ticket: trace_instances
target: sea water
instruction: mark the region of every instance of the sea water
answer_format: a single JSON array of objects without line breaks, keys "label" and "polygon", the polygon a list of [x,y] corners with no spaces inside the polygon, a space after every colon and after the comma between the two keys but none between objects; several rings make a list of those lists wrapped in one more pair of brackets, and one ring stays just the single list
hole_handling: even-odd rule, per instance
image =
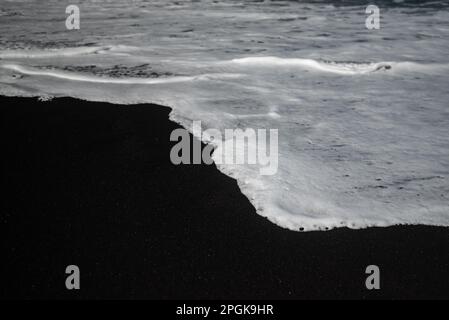
[{"label": "sea water", "polygon": [[[53,97],[68,96],[95,101],[107,101],[119,104],[156,103],[174,108],[169,117],[187,128],[195,121],[201,121],[203,129],[278,129],[279,167],[275,175],[261,175],[255,165],[217,164],[219,170],[236,179],[240,188],[261,215],[280,226],[294,230],[324,230],[342,226],[357,228],[403,224],[449,225],[449,5],[447,1],[373,1],[380,8],[380,30],[370,30],[365,27],[367,1],[262,1],[200,0],[194,1],[92,0],[76,1],[0,0],[0,93],[6,95]],[[80,30],[67,30],[65,8],[73,3],[80,8]]]}]

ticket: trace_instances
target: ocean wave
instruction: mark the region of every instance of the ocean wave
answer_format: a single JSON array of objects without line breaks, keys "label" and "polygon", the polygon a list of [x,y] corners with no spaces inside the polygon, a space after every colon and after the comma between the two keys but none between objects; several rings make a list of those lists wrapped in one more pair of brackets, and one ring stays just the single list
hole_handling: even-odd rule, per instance
[{"label": "ocean wave", "polygon": [[247,58],[233,59],[231,63],[242,65],[264,67],[271,67],[286,66],[290,67],[294,66],[326,72],[347,75],[364,74],[378,71],[391,69],[394,63],[390,62],[365,63],[343,62],[332,62],[320,61],[311,59],[293,58],[265,57],[245,57]]},{"label": "ocean wave", "polygon": [[29,58],[45,58],[65,56],[73,56],[96,53],[102,50],[108,50],[109,47],[88,46],[86,47],[75,47],[71,48],[51,49],[40,49],[8,50],[8,49],[0,51],[0,59]]},{"label": "ocean wave", "polygon": [[[196,2],[182,2],[182,13],[165,6],[165,2],[149,1],[137,16],[130,16],[129,5],[106,3],[104,10],[87,19],[77,36],[69,37],[61,20],[60,29],[47,32],[54,24],[44,25],[29,6],[12,1],[10,11],[23,12],[28,18],[21,23],[5,23],[6,28],[0,39],[0,91],[10,94],[65,96],[123,104],[156,103],[173,108],[170,117],[187,128],[196,120],[201,120],[205,129],[266,128],[279,130],[279,169],[275,176],[261,176],[257,167],[246,165],[216,165],[220,170],[236,179],[241,189],[259,213],[282,227],[298,230],[315,230],[346,226],[353,228],[399,224],[417,224],[449,225],[449,117],[447,105],[449,76],[447,11],[400,9],[393,8],[383,15],[381,30],[371,31],[365,29],[362,8],[343,8],[299,1],[271,2],[225,6],[208,1],[202,3],[200,12]],[[85,13],[98,8],[90,2],[83,2]],[[61,19],[59,10],[52,16],[56,22]],[[292,12],[303,12],[296,19]]]},{"label": "ocean wave", "polygon": [[0,59],[35,59],[40,58],[63,57],[68,57],[84,55],[95,54],[127,55],[131,52],[139,49],[137,47],[122,45],[110,45],[108,46],[88,46],[68,47],[62,48],[40,49],[10,49],[0,50]]},{"label": "ocean wave", "polygon": [[250,57],[235,59],[231,60],[231,63],[243,66],[272,67],[297,67],[307,69],[311,69],[323,72],[345,75],[356,75],[367,74],[382,71],[401,71],[433,73],[433,72],[440,73],[449,71],[449,63],[422,63],[410,61],[396,62],[392,61],[370,62],[345,62],[331,61],[297,58],[283,58],[268,56],[270,57]]},{"label": "ocean wave", "polygon": [[97,83],[120,84],[159,84],[170,83],[185,82],[203,80],[210,80],[226,78],[236,78],[242,76],[237,74],[204,74],[192,76],[175,76],[163,78],[121,78],[101,77],[97,76],[80,74],[72,72],[68,72],[27,67],[16,64],[2,64],[0,67],[6,69],[21,73],[21,74],[37,76],[45,76],[67,80],[76,81]]}]

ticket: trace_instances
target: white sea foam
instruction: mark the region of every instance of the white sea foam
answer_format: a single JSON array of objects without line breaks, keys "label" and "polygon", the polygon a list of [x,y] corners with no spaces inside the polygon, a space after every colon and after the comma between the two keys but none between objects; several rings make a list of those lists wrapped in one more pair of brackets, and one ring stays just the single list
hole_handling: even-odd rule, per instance
[{"label": "white sea foam", "polygon": [[[95,46],[75,48],[13,50],[16,39],[43,47],[57,43],[62,34],[48,32],[47,25],[30,20],[2,26],[3,33],[0,44],[0,93],[20,95],[69,96],[96,101],[106,101],[125,104],[140,103],[156,103],[172,107],[171,119],[190,129],[192,120],[201,120],[204,129],[279,129],[279,167],[276,176],[262,176],[257,166],[217,164],[222,172],[237,179],[240,188],[259,213],[280,226],[294,230],[322,230],[344,226],[355,228],[401,224],[449,225],[449,58],[449,29],[443,27],[449,18],[448,10],[430,9],[433,14],[419,15],[410,8],[391,8],[382,13],[382,29],[374,31],[364,30],[363,7],[340,8],[316,4],[290,1],[278,6],[270,1],[241,3],[223,0],[217,3],[206,0],[178,4],[165,1],[135,2],[140,8],[138,17],[127,4],[103,2],[101,12],[95,12],[95,4],[84,2],[85,22],[79,31]],[[29,3],[8,2],[8,12],[23,12],[33,17]],[[48,7],[49,16],[58,19],[59,6]],[[31,28],[40,28],[42,33],[30,33]]]},{"label": "white sea foam", "polygon": [[109,50],[109,47],[77,47],[73,48],[49,49],[41,50],[43,49],[35,49],[31,50],[27,49],[19,50],[2,50],[0,53],[0,59],[12,59],[16,58],[20,59],[29,58],[40,58],[63,57],[67,57],[88,54],[96,53],[100,51],[105,52],[103,51]]},{"label": "white sea foam", "polygon": [[265,67],[300,67],[344,75],[352,75],[369,73],[381,70],[387,70],[391,68],[392,62],[364,63],[346,63],[326,62],[322,62],[311,59],[291,58],[290,59],[275,57],[246,57],[232,60],[233,63],[250,66]]},{"label": "white sea foam", "polygon": [[50,71],[22,66],[17,64],[1,64],[0,67],[6,69],[12,70],[27,75],[44,76],[67,80],[97,83],[112,84],[159,84],[183,82],[203,80],[222,79],[238,78],[241,75],[235,74],[205,74],[194,76],[176,76],[154,79],[142,78],[119,78],[103,77],[84,75],[78,73],[53,70]]}]

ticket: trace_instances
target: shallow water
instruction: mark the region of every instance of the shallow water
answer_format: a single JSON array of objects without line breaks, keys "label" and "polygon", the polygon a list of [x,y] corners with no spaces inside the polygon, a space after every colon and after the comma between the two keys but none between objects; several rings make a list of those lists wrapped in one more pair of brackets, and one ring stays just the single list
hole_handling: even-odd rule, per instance
[{"label": "shallow water", "polygon": [[90,100],[120,103],[157,103],[174,108],[171,118],[189,128],[194,120],[201,120],[204,129],[262,128],[279,130],[279,169],[275,176],[262,176],[255,165],[218,165],[220,170],[237,179],[241,189],[260,214],[281,226],[295,230],[312,230],[346,226],[357,228],[398,224],[449,225],[449,24],[449,6],[447,1],[377,1],[381,11],[381,30],[368,30],[365,26],[365,1],[299,1],[78,1],[81,12],[81,29],[69,31],[65,27],[65,3],[60,1],[2,1],[0,7],[0,93],[11,95],[72,96]]}]

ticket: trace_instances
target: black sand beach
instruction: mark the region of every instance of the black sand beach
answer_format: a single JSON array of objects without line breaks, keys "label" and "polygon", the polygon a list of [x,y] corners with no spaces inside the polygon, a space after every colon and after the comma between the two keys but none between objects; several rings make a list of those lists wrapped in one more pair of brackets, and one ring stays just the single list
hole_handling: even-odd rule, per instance
[{"label": "black sand beach", "polygon": [[[240,193],[236,181],[220,173],[215,166],[197,165],[174,166],[169,159],[170,142],[169,135],[178,125],[168,120],[169,108],[152,105],[125,106],[81,101],[69,98],[59,98],[49,102],[40,102],[33,98],[15,98],[1,97],[0,101],[2,117],[2,170],[3,198],[0,219],[1,231],[1,298],[119,298],[182,299],[216,298],[235,299],[363,298],[449,298],[449,228],[421,226],[402,226],[361,230],[339,229],[331,231],[302,233],[289,231],[276,226],[257,214],[245,196]],[[365,287],[365,267],[371,264],[379,265],[381,272],[381,291],[368,291]],[[65,267],[71,264],[79,265],[81,272],[81,290],[68,291],[65,287]]]}]

